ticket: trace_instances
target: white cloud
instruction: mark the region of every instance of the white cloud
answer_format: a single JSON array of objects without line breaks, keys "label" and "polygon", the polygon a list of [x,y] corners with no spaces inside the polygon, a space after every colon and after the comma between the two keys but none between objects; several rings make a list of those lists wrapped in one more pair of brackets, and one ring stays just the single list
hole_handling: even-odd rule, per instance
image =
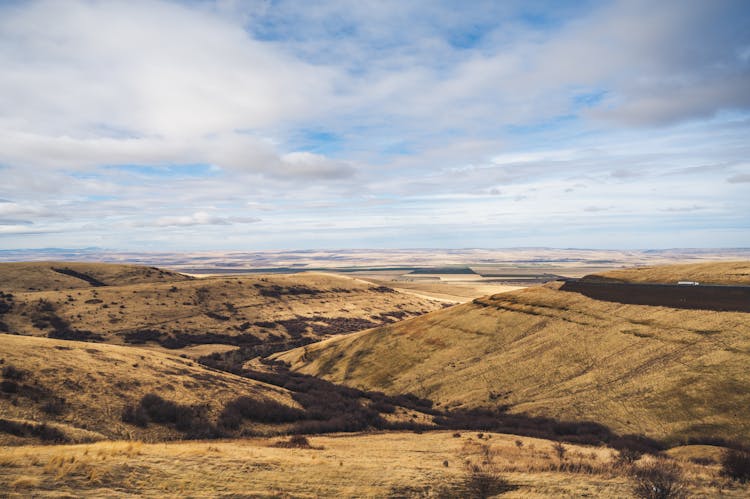
[{"label": "white cloud", "polygon": [[252,223],[259,222],[260,219],[252,217],[223,217],[202,211],[190,215],[163,217],[157,218],[152,225],[159,227],[189,226],[200,225],[230,225],[234,223]]},{"label": "white cloud", "polygon": [[130,2],[41,1],[4,10],[0,23],[3,46],[13,46],[16,50],[2,52],[3,77],[0,84],[4,124],[18,130],[34,129],[54,135],[65,134],[81,137],[99,136],[113,130],[141,137],[194,137],[241,128],[257,128],[277,125],[283,120],[304,117],[321,105],[321,95],[328,94],[334,73],[285,55],[271,45],[253,40],[237,22],[201,11],[162,1]]},{"label": "white cloud", "polygon": [[[340,240],[344,246],[374,227],[410,245],[419,244],[420,224],[452,234],[461,245],[461,219],[471,218],[474,232],[499,221],[519,230],[536,230],[540,238],[570,217],[572,228],[605,220],[652,225],[695,205],[735,237],[748,201],[739,191],[747,181],[743,162],[750,152],[747,142],[750,77],[746,7],[743,2],[665,2],[619,1],[589,5],[530,6],[527,2],[475,2],[463,9],[432,2],[232,2],[46,0],[0,5],[0,196],[14,201],[0,204],[1,233],[20,234],[20,224],[59,234],[48,242],[94,240],[129,245],[194,233],[198,245],[221,231],[231,241],[270,244],[300,237],[301,245]],[[323,238],[311,228],[322,224],[339,231]],[[248,236],[242,224],[257,222],[260,210],[264,218]]]}]

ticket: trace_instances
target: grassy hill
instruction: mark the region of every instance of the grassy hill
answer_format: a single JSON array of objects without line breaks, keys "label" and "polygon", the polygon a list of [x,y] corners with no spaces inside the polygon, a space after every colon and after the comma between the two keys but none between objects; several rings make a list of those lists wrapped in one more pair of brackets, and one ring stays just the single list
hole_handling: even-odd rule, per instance
[{"label": "grassy hill", "polygon": [[642,283],[668,283],[673,284],[679,281],[692,281],[704,284],[750,285],[750,262],[745,261],[726,262],[656,266],[637,267],[617,270],[594,274],[585,277],[584,279],[595,280],[602,278],[621,282]]},{"label": "grassy hill", "polygon": [[[750,382],[750,317],[744,313],[685,310],[597,301],[575,293],[562,292],[553,285],[491,296],[399,323],[332,339],[275,356],[291,365],[294,370],[352,386],[392,393],[412,392],[447,407],[509,407],[510,411],[570,420],[592,420],[606,425],[619,433],[636,433],[677,443],[688,438],[718,437],[748,441],[750,433],[750,393],[746,388]],[[720,280],[746,265],[722,264],[705,267],[720,272]],[[681,269],[655,269],[653,275],[684,275]],[[692,266],[692,276],[702,275],[700,268]]]},{"label": "grassy hill", "polygon": [[[196,427],[215,420],[227,403],[243,395],[257,401],[291,407],[298,407],[286,390],[227,373],[208,369],[192,361],[159,352],[120,346],[0,334],[0,444],[22,443],[30,439],[49,441],[86,441],[104,439],[131,439],[159,440],[182,437],[191,431],[196,435],[205,429]],[[139,403],[146,394],[155,394],[168,402],[162,403],[153,398],[154,411],[163,410],[163,422],[158,415],[150,425],[148,421],[122,421],[126,406],[140,407]],[[176,409],[170,406],[169,401],[179,405]],[[175,420],[183,417],[182,426]],[[39,427],[44,422],[49,429]],[[166,414],[174,410],[180,414]]]},{"label": "grassy hill", "polygon": [[19,263],[0,263],[0,288],[4,291],[42,291],[87,288],[105,286],[171,282],[188,280],[192,278],[181,274],[157,268],[132,265],[97,263],[51,262],[21,262]]},{"label": "grassy hill", "polygon": [[192,360],[158,351],[125,346],[0,334],[0,445],[14,445],[38,442],[63,443],[121,439],[149,441],[228,438],[295,433],[323,433],[374,429],[437,428],[428,404],[412,397],[389,397],[376,393],[365,393],[285,371],[255,370],[241,376],[202,365]]},{"label": "grassy hill", "polygon": [[[259,353],[268,353],[334,334],[347,333],[414,316],[440,308],[438,302],[349,278],[317,273],[264,276],[233,276],[193,279],[144,267],[94,266],[103,269],[97,273],[82,264],[76,270],[110,283],[105,286],[93,286],[85,281],[52,271],[54,264],[9,265],[4,271],[22,269],[25,279],[11,272],[7,280],[0,280],[0,332],[65,339],[136,345],[150,345],[174,350],[197,345],[205,347],[184,352],[194,356],[222,350],[215,345],[253,347],[277,346],[270,350],[259,348]],[[57,291],[17,291],[18,287],[34,283],[38,287],[44,287],[28,276],[41,279],[45,276],[60,280],[73,279],[77,282],[65,284],[86,285]],[[137,282],[141,277],[157,281]],[[125,275],[120,270],[124,268],[132,272]],[[120,276],[126,283],[118,284]]]}]

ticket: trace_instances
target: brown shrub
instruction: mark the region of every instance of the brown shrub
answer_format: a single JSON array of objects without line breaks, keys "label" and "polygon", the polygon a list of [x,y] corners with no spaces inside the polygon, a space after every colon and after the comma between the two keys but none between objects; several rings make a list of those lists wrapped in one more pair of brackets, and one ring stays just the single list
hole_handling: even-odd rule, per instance
[{"label": "brown shrub", "polygon": [[316,447],[312,446],[307,437],[300,435],[292,435],[289,440],[285,441],[281,441],[274,444],[275,447],[288,448],[315,449],[322,449],[322,447]]},{"label": "brown shrub", "polygon": [[725,451],[721,458],[722,472],[724,475],[730,478],[744,483],[750,481],[750,452],[744,450],[734,449],[730,449]]},{"label": "brown shrub", "polygon": [[662,460],[658,460],[641,467],[634,468],[632,473],[634,481],[633,493],[638,497],[645,499],[672,499],[685,497],[684,485],[682,481],[682,472],[678,465],[673,462]]}]

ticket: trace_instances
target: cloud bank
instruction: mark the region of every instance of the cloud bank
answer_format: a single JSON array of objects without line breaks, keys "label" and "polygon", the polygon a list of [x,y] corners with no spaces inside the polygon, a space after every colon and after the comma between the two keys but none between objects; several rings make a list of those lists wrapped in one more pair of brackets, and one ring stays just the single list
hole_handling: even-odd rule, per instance
[{"label": "cloud bank", "polygon": [[506,246],[523,245],[610,247],[749,246],[750,202],[745,192],[750,172],[750,9],[744,1],[588,2],[560,6],[559,2],[473,2],[469,7],[452,2],[325,2],[129,1],[49,0],[0,4],[0,247],[101,246],[118,249],[212,249],[346,247]]}]

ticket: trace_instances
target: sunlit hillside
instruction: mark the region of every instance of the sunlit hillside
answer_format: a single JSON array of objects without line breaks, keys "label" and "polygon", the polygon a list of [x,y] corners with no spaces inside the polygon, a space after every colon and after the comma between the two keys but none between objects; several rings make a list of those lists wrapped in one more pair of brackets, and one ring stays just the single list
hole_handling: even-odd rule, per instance
[{"label": "sunlit hillside", "polygon": [[[77,269],[78,279],[50,270],[54,265],[41,264],[0,264],[0,332],[64,339],[159,347],[173,351],[189,348],[179,352],[195,356],[236,347],[257,348],[260,354],[293,347],[320,338],[364,329],[418,315],[441,308],[440,302],[396,291],[355,279],[319,273],[258,276],[231,276],[194,279],[156,269],[103,264],[68,266]],[[70,284],[70,289],[50,290],[36,280],[59,278],[55,288]],[[93,285],[82,278],[93,280],[94,276],[106,280],[110,285]],[[46,291],[18,291],[33,283]],[[144,275],[147,282],[137,282]]]},{"label": "sunlit hillside", "polygon": [[745,388],[750,381],[750,321],[746,313],[675,309],[597,301],[550,285],[487,297],[407,321],[330,340],[277,355],[296,370],[352,386],[394,393],[410,392],[437,401],[445,407],[507,407],[512,411],[565,419],[597,421],[621,433],[638,433],[678,443],[691,437],[718,437],[748,441],[750,430],[750,393]]},{"label": "sunlit hillside", "polygon": [[589,278],[604,278],[623,282],[644,283],[675,283],[681,281],[691,281],[705,284],[750,285],[750,261],[732,262],[689,264],[662,266],[656,266],[636,267],[594,274]]},{"label": "sunlit hillside", "polygon": [[132,265],[67,262],[19,262],[17,263],[0,263],[0,290],[7,291],[42,291],[87,288],[105,286],[171,282],[188,280],[190,277],[158,268]]},{"label": "sunlit hillside", "polygon": [[[190,360],[158,352],[129,347],[0,334],[0,444],[32,442],[40,440],[49,442],[86,441],[105,439],[162,439],[183,438],[186,433],[200,436],[229,402],[243,396],[262,402],[292,407],[298,406],[285,390],[227,373],[208,369]],[[143,396],[152,393],[169,402],[163,404],[154,398],[154,409],[164,409],[151,424],[142,414],[134,413],[130,420],[125,413],[126,405],[138,409]],[[53,430],[45,432],[40,424],[47,424]],[[180,407],[168,406],[172,401]]]}]

